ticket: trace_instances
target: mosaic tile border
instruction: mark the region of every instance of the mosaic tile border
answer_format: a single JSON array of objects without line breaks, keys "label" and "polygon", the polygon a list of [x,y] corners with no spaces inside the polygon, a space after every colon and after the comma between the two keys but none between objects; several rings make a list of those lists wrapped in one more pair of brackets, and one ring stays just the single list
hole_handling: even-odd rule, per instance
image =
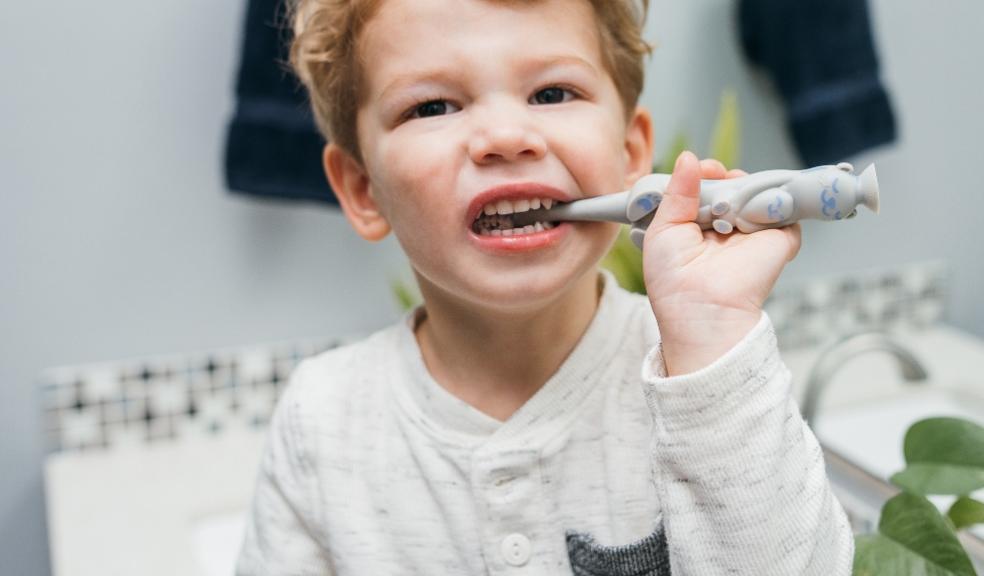
[{"label": "mosaic tile border", "polygon": [[[179,356],[161,356],[124,361],[55,368],[44,371],[40,379],[47,450],[51,452],[106,449],[112,447],[169,441],[187,437],[216,435],[232,429],[265,429],[278,397],[294,368],[302,359],[341,345],[341,339],[259,345]],[[942,262],[926,262],[891,269],[810,280],[779,287],[765,303],[783,349],[817,345],[846,332],[865,328],[891,330],[898,327],[925,326],[938,322],[944,316],[948,271]]]},{"label": "mosaic tile border", "polygon": [[900,328],[925,327],[939,322],[945,317],[949,277],[949,272],[945,263],[936,261],[909,264],[894,268],[868,271],[808,280],[778,287],[763,306],[775,326],[780,345],[785,349],[818,345],[849,332],[865,329],[892,331]]},{"label": "mosaic tile border", "polygon": [[295,366],[303,359],[340,345],[342,340],[320,340],[252,346],[179,356],[160,356],[113,362],[47,369],[39,376],[47,452],[96,450],[220,434],[233,429],[261,429],[266,427],[277,399]]}]

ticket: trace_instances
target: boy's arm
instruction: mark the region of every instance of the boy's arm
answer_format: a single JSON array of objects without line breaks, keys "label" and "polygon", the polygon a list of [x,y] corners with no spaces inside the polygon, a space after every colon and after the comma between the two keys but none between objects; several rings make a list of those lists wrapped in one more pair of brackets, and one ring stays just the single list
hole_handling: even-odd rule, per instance
[{"label": "boy's arm", "polygon": [[257,480],[251,512],[248,518],[245,538],[237,564],[236,576],[309,576],[330,576],[334,573],[326,553],[312,532],[311,514],[318,509],[313,474],[305,455],[298,414],[299,404],[292,396],[304,367],[302,362],[291,376],[291,384],[286,389],[274,413]]},{"label": "boy's arm", "polygon": [[647,361],[646,395],[653,414],[655,431],[654,471],[662,480],[664,519],[674,574],[810,574],[837,576],[850,574],[854,540],[843,512],[830,489],[819,444],[801,418],[790,393],[790,375],[780,360],[774,334],[761,307],[786,263],[794,257],[800,246],[799,225],[747,234],[717,235],[694,224],[699,208],[700,179],[741,175],[740,171],[727,172],[718,161],[698,159],[688,151],[679,157],[671,181],[646,235],[643,254],[645,279],[650,303],[660,329],[661,345]]},{"label": "boy's arm", "polygon": [[644,367],[645,392],[654,420],[654,473],[662,492],[663,518],[674,576],[697,574],[813,575],[838,576],[850,574],[853,557],[853,538],[848,522],[829,485],[820,448],[790,396],[790,373],[781,361],[770,322],[765,314],[740,343],[711,365],[688,375],[667,377],[660,347],[653,350]]}]

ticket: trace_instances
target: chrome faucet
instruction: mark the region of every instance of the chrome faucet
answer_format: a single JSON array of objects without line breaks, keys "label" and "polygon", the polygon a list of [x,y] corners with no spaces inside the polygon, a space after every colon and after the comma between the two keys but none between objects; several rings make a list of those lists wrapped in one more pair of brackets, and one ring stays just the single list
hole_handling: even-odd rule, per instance
[{"label": "chrome faucet", "polygon": [[850,334],[840,339],[821,352],[809,375],[802,410],[803,417],[812,427],[815,423],[820,395],[840,368],[847,362],[853,358],[869,352],[882,351],[887,352],[897,359],[902,370],[903,378],[908,382],[926,381],[927,375],[926,370],[913,354],[883,332],[867,331]]}]

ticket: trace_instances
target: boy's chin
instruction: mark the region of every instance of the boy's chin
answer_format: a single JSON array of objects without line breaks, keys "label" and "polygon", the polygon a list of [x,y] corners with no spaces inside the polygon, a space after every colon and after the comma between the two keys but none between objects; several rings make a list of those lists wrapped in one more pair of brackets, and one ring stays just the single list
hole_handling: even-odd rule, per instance
[{"label": "boy's chin", "polygon": [[487,258],[472,258],[436,269],[422,270],[415,266],[419,285],[428,305],[465,306],[473,311],[512,314],[528,314],[563,305],[572,296],[588,294],[597,283],[599,265],[618,230],[617,225],[611,233],[601,227],[590,226],[590,239],[580,238],[558,254],[547,257],[521,254],[515,256]]},{"label": "boy's chin", "polygon": [[597,265],[591,265],[581,269],[574,268],[561,270],[538,268],[514,270],[499,274],[489,274],[480,279],[473,279],[465,290],[468,295],[464,297],[476,308],[495,313],[514,314],[532,314],[561,304],[568,298],[582,290],[587,290],[586,285],[595,285],[598,275]]}]

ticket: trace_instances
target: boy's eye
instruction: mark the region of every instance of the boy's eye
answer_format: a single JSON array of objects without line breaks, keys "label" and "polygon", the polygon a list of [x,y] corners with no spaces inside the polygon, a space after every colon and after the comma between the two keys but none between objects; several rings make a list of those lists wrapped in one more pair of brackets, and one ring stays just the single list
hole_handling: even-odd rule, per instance
[{"label": "boy's eye", "polygon": [[559,87],[549,87],[536,92],[532,98],[530,103],[541,104],[557,104],[565,102],[573,98],[573,93],[569,90]]},{"label": "boy's eye", "polygon": [[432,100],[423,103],[417,106],[410,111],[409,118],[424,118],[445,115],[456,111],[456,107],[448,102],[443,100]]}]

